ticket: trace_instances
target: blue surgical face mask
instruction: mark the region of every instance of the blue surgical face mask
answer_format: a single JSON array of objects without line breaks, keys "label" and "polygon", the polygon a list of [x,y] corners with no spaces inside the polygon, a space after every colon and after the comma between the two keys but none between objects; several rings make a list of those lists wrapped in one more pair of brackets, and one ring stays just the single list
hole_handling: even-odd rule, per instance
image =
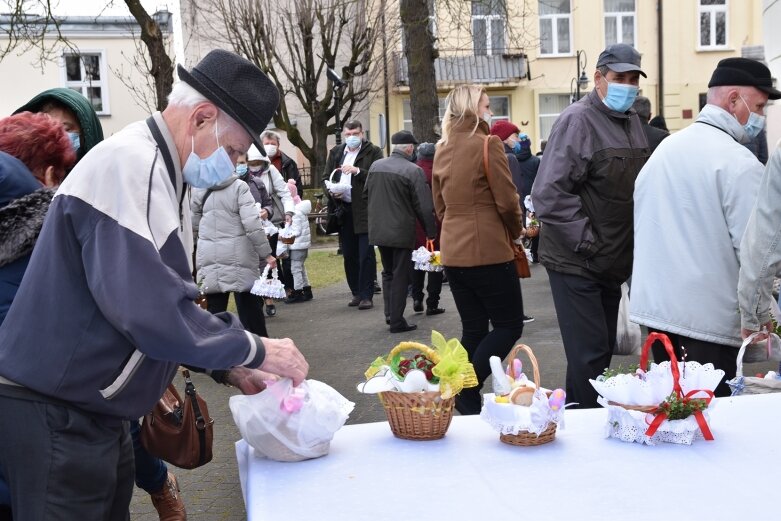
[{"label": "blue surgical face mask", "polygon": [[348,148],[353,150],[359,148],[361,144],[361,138],[358,136],[347,136],[345,139],[345,143]]},{"label": "blue surgical face mask", "polygon": [[67,132],[68,137],[71,143],[74,152],[78,152],[78,151],[80,147],[80,136],[78,132]]},{"label": "blue surgical face mask", "polygon": [[193,146],[193,150],[189,156],[182,170],[186,182],[196,188],[211,188],[218,185],[233,175],[234,170],[234,166],[224,147],[219,145],[217,125],[215,123],[215,137],[217,141],[218,148],[210,155],[206,158],[202,159],[194,153],[194,138],[192,138]]},{"label": "blue surgical face mask", "polygon": [[247,164],[243,163],[237,165],[235,170],[236,174],[240,176],[244,176],[248,172],[248,168]]},{"label": "blue surgical face mask", "polygon": [[515,142],[512,149],[514,154],[519,154],[521,151],[521,145],[520,141],[516,141],[518,142]]},{"label": "blue surgical face mask", "polygon": [[603,103],[612,110],[619,112],[625,112],[631,107],[637,96],[639,90],[637,86],[611,82],[605,80],[608,86],[606,95],[603,100]]},{"label": "blue surgical face mask", "polygon": [[747,122],[743,126],[744,130],[751,141],[765,128],[765,116],[760,115],[752,112],[744,98],[741,95],[740,98],[750,113]]}]

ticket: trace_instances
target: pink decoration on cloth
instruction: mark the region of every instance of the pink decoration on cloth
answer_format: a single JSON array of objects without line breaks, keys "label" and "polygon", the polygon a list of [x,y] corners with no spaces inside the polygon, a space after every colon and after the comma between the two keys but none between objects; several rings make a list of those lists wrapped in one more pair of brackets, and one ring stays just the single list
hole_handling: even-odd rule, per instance
[{"label": "pink decoration on cloth", "polygon": [[297,188],[295,180],[291,179],[290,178],[287,182],[288,187],[292,197],[294,204],[298,204],[302,201],[301,200],[300,196],[298,195]]},{"label": "pink decoration on cloth", "polygon": [[283,398],[282,402],[280,404],[280,408],[284,411],[291,414],[297,412],[302,408],[306,394],[304,390],[299,388],[294,388],[291,394]]}]

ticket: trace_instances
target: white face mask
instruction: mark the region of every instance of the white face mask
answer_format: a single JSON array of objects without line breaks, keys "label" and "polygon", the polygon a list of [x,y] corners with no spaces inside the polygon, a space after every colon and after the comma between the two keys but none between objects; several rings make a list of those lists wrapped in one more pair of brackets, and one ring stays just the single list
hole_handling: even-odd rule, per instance
[{"label": "white face mask", "polygon": [[487,111],[482,114],[482,118],[490,127],[492,120],[492,116],[490,112],[488,111]]},{"label": "white face mask", "polygon": [[264,148],[268,157],[273,157],[277,155],[278,149],[277,145],[269,144],[265,144]]}]

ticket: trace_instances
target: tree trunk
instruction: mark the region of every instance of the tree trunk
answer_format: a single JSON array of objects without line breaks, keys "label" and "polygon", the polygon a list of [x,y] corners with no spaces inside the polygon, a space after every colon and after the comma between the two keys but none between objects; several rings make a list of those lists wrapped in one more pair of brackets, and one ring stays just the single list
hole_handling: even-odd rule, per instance
[{"label": "tree trunk", "polygon": [[429,19],[428,0],[400,0],[400,12],[405,41],[404,50],[407,61],[410,92],[410,106],[412,118],[413,133],[419,142],[436,142],[439,137],[439,104],[436,87],[436,77],[434,62],[437,57],[437,52],[434,46],[434,38],[429,29]]},{"label": "tree trunk", "polygon": [[151,62],[149,73],[153,76],[155,85],[156,105],[157,110],[163,111],[167,105],[167,99],[172,89],[174,79],[173,74],[174,69],[172,60],[167,54],[165,38],[158,24],[147,12],[141,4],[140,0],[124,0],[127,6],[141,28],[141,38],[148,50]]}]

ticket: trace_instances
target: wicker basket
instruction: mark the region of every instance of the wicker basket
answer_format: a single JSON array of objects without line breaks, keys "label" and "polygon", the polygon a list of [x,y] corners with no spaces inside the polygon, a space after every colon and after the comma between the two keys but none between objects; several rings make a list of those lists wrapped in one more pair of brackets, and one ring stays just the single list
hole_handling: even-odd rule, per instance
[{"label": "wicker basket", "polygon": [[295,236],[285,237],[280,235],[279,240],[284,244],[290,245],[295,243]]},{"label": "wicker basket", "polygon": [[[415,440],[433,440],[443,438],[452,420],[454,405],[454,398],[442,399],[439,392],[426,392],[406,393],[394,391],[379,392],[379,397],[384,409],[394,436],[404,439]],[[391,351],[387,358],[388,365],[396,354],[408,350],[418,350],[434,362],[439,363],[439,355],[432,349],[425,345],[414,342],[402,342]]]},{"label": "wicker basket", "polygon": [[[500,434],[500,441],[507,444],[518,446],[534,446],[548,443],[554,440],[557,428],[557,423],[551,422],[548,426],[539,436],[529,431],[520,431],[515,434]],[[527,353],[532,364],[534,381],[535,385],[539,390],[540,384],[540,377],[538,363],[536,358],[531,348],[524,344],[517,344],[510,353],[508,359],[512,368],[512,362],[522,350]],[[513,378],[517,378],[521,375],[510,374]]]},{"label": "wicker basket", "polygon": [[526,229],[526,234],[525,234],[527,238],[533,238],[538,236],[539,235],[540,229],[539,225],[529,225]]}]

